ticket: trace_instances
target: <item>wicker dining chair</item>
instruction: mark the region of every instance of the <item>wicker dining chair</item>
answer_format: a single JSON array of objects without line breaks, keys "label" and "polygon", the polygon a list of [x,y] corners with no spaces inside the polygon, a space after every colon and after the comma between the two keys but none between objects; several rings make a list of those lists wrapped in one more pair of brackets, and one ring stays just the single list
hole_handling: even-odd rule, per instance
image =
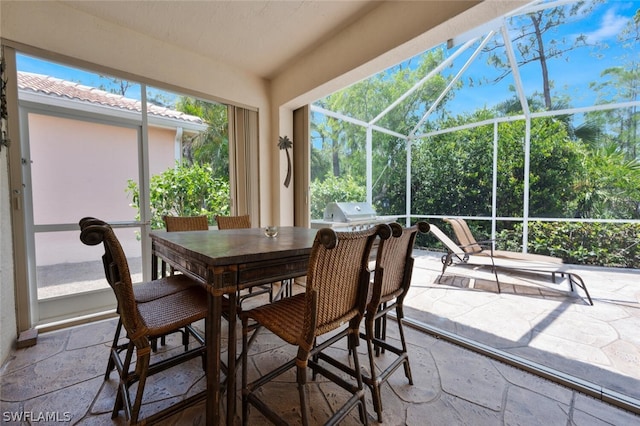
[{"label": "wicker dining chair", "polygon": [[[132,287],[136,303],[144,303],[153,301],[191,288],[198,285],[197,283],[185,276],[180,275],[173,277],[164,277],[153,281],[138,283]],[[118,321],[111,347],[111,351],[121,352],[127,348],[128,343],[119,344],[122,328],[122,320],[119,314],[119,306],[117,309],[118,317]],[[91,225],[108,225],[105,221],[92,217],[85,217],[79,221],[81,231]],[[189,330],[184,329],[179,331],[182,333],[183,343],[186,351],[188,349],[189,335],[197,332],[193,329]],[[115,367],[113,359],[110,353],[104,378],[104,380],[108,380],[111,372]],[[110,281],[112,277],[107,269],[108,265],[103,256],[103,260],[105,271],[105,275],[112,289],[116,282]],[[152,342],[152,350],[157,350],[156,338]],[[198,340],[202,341],[203,337],[198,334]],[[160,342],[164,344],[164,335]]]},{"label": "wicker dining chair", "polygon": [[200,231],[209,229],[208,219],[206,215],[192,216],[178,216],[164,215],[162,219],[168,232],[193,231]]},{"label": "wicker dining chair", "polygon": [[[410,285],[414,261],[412,254],[417,232],[425,233],[429,231],[429,224],[425,222],[419,222],[413,226],[403,229],[399,223],[391,223],[392,237],[385,240],[381,240],[377,250],[374,278],[370,285],[366,311],[364,320],[365,324],[365,332],[360,335],[367,343],[370,370],[369,375],[363,374],[363,381],[371,389],[374,408],[377,414],[378,421],[382,423],[382,403],[380,387],[400,365],[404,365],[405,375],[411,385],[413,384],[406,342],[402,325],[404,299],[409,289]],[[386,339],[387,315],[391,310],[395,310],[400,340],[400,347],[392,345]],[[377,373],[375,358],[382,352],[389,351],[396,355],[395,360],[387,365],[381,373]]]},{"label": "wicker dining chair", "polygon": [[[369,254],[375,237],[388,238],[392,232],[387,224],[382,224],[367,230],[351,232],[337,232],[329,228],[320,229],[314,241],[310,257],[305,292],[240,313],[243,327],[242,376],[242,419],[244,425],[248,424],[249,406],[253,406],[272,422],[283,425],[286,421],[260,399],[262,386],[296,366],[302,424],[310,425],[310,403],[307,388],[307,368],[311,368],[314,378],[318,373],[347,390],[350,397],[331,417],[326,424],[334,424],[345,418],[353,408],[358,407],[360,419],[364,424],[368,423],[365,401],[365,391],[361,376],[357,350],[359,326],[364,313],[370,274],[368,263]],[[248,333],[250,329],[250,318],[289,344],[297,346],[297,356],[284,364],[252,382],[248,383]],[[347,338],[349,351],[355,370],[355,383],[335,373],[329,366],[343,365],[340,361],[329,356],[324,351],[342,338]],[[318,338],[331,332],[331,337],[320,343]]]},{"label": "wicker dining chair", "polygon": [[[244,229],[251,228],[250,216],[248,215],[227,216],[217,215],[215,219],[220,230],[238,229]],[[241,306],[242,302],[247,298],[264,294],[268,294],[270,303],[273,301],[273,284],[268,284],[240,292],[238,292],[238,306]],[[284,281],[282,285],[285,285]]]},{"label": "wicker dining chair", "polygon": [[[135,288],[132,283],[127,260],[121,245],[111,226],[97,219],[86,219],[81,222],[80,239],[84,244],[94,246],[103,243],[105,252],[102,258],[107,279],[116,296],[121,322],[126,331],[128,340],[124,362],[120,356],[120,349],[111,347],[110,356],[119,374],[118,391],[111,418],[117,418],[119,410],[124,409],[126,416],[130,423],[151,422],[175,411],[185,404],[184,400],[152,415],[141,421],[139,416],[147,377],[194,358],[202,357],[204,362],[205,350],[204,341],[190,324],[205,318],[207,311],[207,294],[204,288],[196,284],[184,290],[173,293],[142,303],[136,300]],[[151,363],[151,340],[185,329],[192,333],[198,342],[197,346],[158,361]],[[167,277],[168,281],[187,280],[187,276]],[[137,388],[133,402],[129,390],[136,382]],[[131,370],[134,351],[136,358],[134,370]],[[153,281],[150,286],[163,284]]]},{"label": "wicker dining chair", "polygon": [[219,229],[223,230],[226,229],[240,229],[251,228],[250,216],[248,215],[227,216],[217,215],[215,218]]},{"label": "wicker dining chair", "polygon": [[[205,231],[209,229],[208,219],[206,215],[190,216],[180,216],[164,215],[162,218],[167,232],[199,231]],[[163,259],[161,262],[161,276],[166,276],[166,264]],[[174,269],[170,268],[169,275],[174,275]]]}]

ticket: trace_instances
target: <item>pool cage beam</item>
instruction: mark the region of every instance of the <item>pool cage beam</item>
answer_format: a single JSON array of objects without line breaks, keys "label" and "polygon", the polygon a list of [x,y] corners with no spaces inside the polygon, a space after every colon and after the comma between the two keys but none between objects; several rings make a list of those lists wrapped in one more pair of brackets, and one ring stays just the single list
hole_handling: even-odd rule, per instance
[{"label": "pool cage beam", "polygon": [[495,31],[490,31],[488,35],[484,38],[482,42],[465,63],[454,77],[440,94],[427,111],[419,121],[409,135],[413,135],[418,130],[444,98],[451,89],[469,67],[473,63],[475,59],[481,52],[484,47],[493,37],[495,35]]},{"label": "pool cage beam", "polygon": [[392,103],[368,123],[370,124],[375,124],[403,101],[425,84],[430,79],[452,63],[455,59],[476,42],[479,37],[475,37],[467,42],[457,50],[450,57],[445,59],[442,63],[437,66],[426,75]]},{"label": "pool cage beam", "polygon": [[[491,30],[470,58],[424,115],[418,124],[407,136],[376,124],[387,114],[414,93],[431,78],[453,62],[458,57],[481,38],[476,36],[469,40],[374,118],[368,122],[325,109],[312,104],[310,110],[366,128],[366,200],[373,205],[373,152],[373,132],[377,131],[406,141],[406,222],[409,226],[412,215],[411,188],[411,175],[412,149],[414,141],[457,131],[491,124],[494,128],[493,137],[493,171],[491,217],[481,218],[491,220],[491,233],[494,240],[497,233],[497,220],[517,220],[523,222],[522,248],[526,253],[528,242],[530,165],[531,124],[533,119],[561,115],[570,115],[594,111],[640,106],[640,101],[630,101],[610,104],[550,111],[531,112],[527,102],[514,51],[507,29],[506,18],[516,14],[515,12],[501,19],[500,29]],[[482,121],[416,135],[417,130],[428,118],[431,113],[466,70],[488,42],[498,31],[501,33],[512,74],[516,91],[523,113],[516,116],[498,117]],[[516,121],[525,120],[524,150],[523,213],[522,218],[502,218],[497,216],[497,171],[499,132],[499,123]],[[557,0],[556,2],[530,5],[520,10],[519,13],[526,13],[536,9],[554,7],[573,2],[570,0]],[[543,221],[552,220],[567,221],[563,218],[542,218]]]},{"label": "pool cage beam", "polygon": [[[506,22],[504,22],[501,29],[505,48],[512,72],[513,79],[516,87],[516,91],[525,117],[524,160],[523,205],[522,251],[527,254],[528,248],[529,201],[530,167],[530,148],[531,126],[531,114],[523,87],[519,69],[511,41],[506,26]],[[496,240],[496,217],[497,211],[492,211],[492,240]],[[496,149],[494,153],[494,162],[497,162],[497,138],[494,143],[496,144]],[[497,179],[494,188],[497,195]],[[497,165],[493,172],[497,174]]]}]

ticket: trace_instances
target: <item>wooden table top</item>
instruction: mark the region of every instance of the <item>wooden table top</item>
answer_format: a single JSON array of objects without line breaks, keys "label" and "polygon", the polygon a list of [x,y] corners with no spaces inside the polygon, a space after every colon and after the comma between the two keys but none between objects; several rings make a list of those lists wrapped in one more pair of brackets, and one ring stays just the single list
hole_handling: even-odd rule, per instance
[{"label": "wooden table top", "polygon": [[213,266],[221,266],[275,259],[286,257],[310,254],[317,229],[313,229],[298,227],[279,227],[277,237],[266,237],[262,228],[177,232],[153,231],[149,235],[154,243],[169,247],[191,258],[196,259]]}]

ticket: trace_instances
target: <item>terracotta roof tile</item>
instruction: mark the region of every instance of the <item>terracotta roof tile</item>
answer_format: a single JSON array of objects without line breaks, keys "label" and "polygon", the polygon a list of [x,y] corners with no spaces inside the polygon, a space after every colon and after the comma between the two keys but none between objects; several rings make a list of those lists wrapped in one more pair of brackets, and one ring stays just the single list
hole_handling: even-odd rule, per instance
[{"label": "terracotta roof tile", "polygon": [[[28,90],[37,93],[42,93],[48,95],[88,102],[101,105],[133,111],[141,111],[141,102],[136,100],[95,88],[49,76],[26,72],[18,72],[18,87],[22,90]],[[148,112],[153,115],[191,122],[192,123],[204,124],[203,120],[199,117],[190,115],[171,109],[152,104],[148,104]]]}]

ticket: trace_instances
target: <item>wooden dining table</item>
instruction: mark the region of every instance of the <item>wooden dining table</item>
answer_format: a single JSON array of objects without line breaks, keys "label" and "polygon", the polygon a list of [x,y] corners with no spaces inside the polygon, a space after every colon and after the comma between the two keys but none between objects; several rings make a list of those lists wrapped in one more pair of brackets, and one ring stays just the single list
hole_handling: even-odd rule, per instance
[{"label": "wooden dining table", "polygon": [[[312,246],[317,230],[299,227],[279,227],[277,237],[267,237],[262,228],[177,232],[151,231],[153,268],[152,273],[154,279],[158,277],[159,260],[196,280],[206,287],[208,294],[208,312],[205,320],[206,358],[206,424],[217,425],[223,423],[221,413],[222,341],[223,295],[229,298],[228,318],[236,318],[237,291],[244,289],[306,275]],[[226,424],[237,423],[236,402],[236,345],[231,343],[236,341],[236,321],[229,321],[227,356],[226,400],[227,408]]]}]

